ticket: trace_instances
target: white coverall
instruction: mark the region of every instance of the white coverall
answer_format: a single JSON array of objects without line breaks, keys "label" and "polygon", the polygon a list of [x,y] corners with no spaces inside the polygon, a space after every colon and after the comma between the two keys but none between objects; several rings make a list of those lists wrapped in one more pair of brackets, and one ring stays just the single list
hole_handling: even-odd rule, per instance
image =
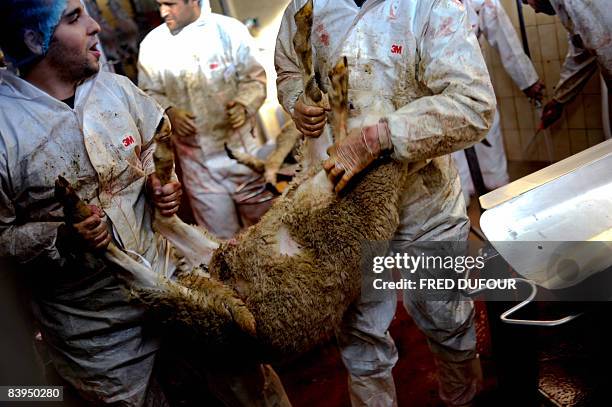
[{"label": "white coverall", "polygon": [[[152,227],[152,212],[145,196],[145,177],[153,172],[153,136],[163,114],[163,108],[124,77],[102,71],[77,87],[73,109],[6,70],[0,70],[0,257],[9,257],[23,264],[32,280],[35,315],[57,372],[91,402],[124,406],[165,405],[163,394],[148,388],[159,341],[157,334],[143,328],[144,307],[130,298],[125,285],[116,277],[117,265],[69,244],[57,231],[64,221],[61,205],[54,197],[54,182],[60,174],[70,181],[81,198],[103,210],[111,227],[116,245],[145,259],[156,272],[171,276],[175,267],[166,239],[154,233]],[[268,399],[287,401],[276,374],[267,366],[254,367],[260,374],[255,386],[251,370],[244,374],[206,372],[216,380],[215,395],[233,405],[266,405]]]},{"label": "white coverall", "polygon": [[562,68],[559,81],[555,87],[553,98],[562,103],[567,103],[579,93],[599,66],[602,75],[607,85],[608,89],[612,89],[612,10],[608,1],[604,0],[593,0],[588,2],[572,0],[551,0],[552,5],[564,26],[568,32],[569,42],[568,52]]},{"label": "white coverall", "polygon": [[120,247],[139,253],[161,273],[165,241],[156,242],[144,193],[145,176],[153,171],[153,135],[164,111],[126,78],[103,72],[77,87],[74,109],[9,72],[0,72],[0,186],[0,253],[28,264],[35,284],[35,313],[57,371],[88,399],[110,403],[125,400],[126,405],[138,406],[143,403],[158,344],[158,339],[146,334],[142,326],[143,309],[130,301],[124,286],[112,273],[115,266],[97,258],[80,256],[77,248],[61,253],[57,250],[58,228],[63,222],[63,211],[54,196],[54,182],[60,174],[73,184],[82,199],[103,209]]},{"label": "white coverall", "polygon": [[[352,0],[314,0],[313,45],[313,64],[320,75],[325,92],[330,89],[327,73],[341,56],[347,56],[349,69],[349,129],[376,123],[382,116],[388,120],[395,158],[408,161],[432,160],[406,182],[400,223],[394,240],[411,241],[466,240],[469,228],[459,179],[449,152],[469,146],[483,138],[490,125],[494,111],[495,99],[488,73],[475,37],[469,30],[463,5],[456,0],[369,0],[359,9]],[[391,370],[397,360],[397,351],[388,329],[396,308],[395,294],[391,293],[385,300],[370,302],[360,300],[345,317],[345,324],[338,336],[341,355],[349,373],[349,386],[352,404],[356,406],[391,406],[397,403]],[[405,292],[404,304],[428,339],[440,367],[441,397],[450,405],[463,405],[473,398],[478,386],[478,372],[474,364],[476,340],[473,324],[473,303],[463,297],[435,302],[421,301]],[[279,101],[290,113],[303,88],[301,73],[292,42],[296,28],[293,16],[307,0],[293,0],[285,11],[277,41],[275,60]],[[306,139],[306,151],[320,153],[320,158],[325,157],[325,147],[331,145],[331,132],[328,125],[319,139]]]},{"label": "white coverall", "polygon": [[[472,29],[479,39],[482,33],[492,47],[498,51],[503,66],[513,80],[521,90],[527,89],[538,81],[538,75],[530,59],[525,53],[515,30],[508,16],[499,0],[465,0],[466,6]],[[509,177],[507,170],[507,163],[501,129],[499,112],[496,112],[492,126],[486,138],[491,147],[479,142],[475,147],[480,167],[486,187],[491,190],[502,186],[508,183]],[[457,151],[452,154],[459,172],[466,202],[469,202],[469,198],[475,191],[464,151]]]},{"label": "white coverall", "polygon": [[[260,144],[255,136],[256,114],[266,96],[266,81],[264,69],[256,59],[256,48],[247,28],[236,19],[212,13],[205,1],[200,18],[173,35],[164,23],[149,33],[141,43],[139,58],[139,86],[147,93],[152,96],[166,109],[172,105],[196,115],[197,136],[174,139],[183,175],[183,183],[191,204],[196,221],[219,238],[228,239],[239,231],[241,224],[232,196],[239,185],[255,178],[255,173],[226,156],[224,143],[239,151],[254,154]],[[226,105],[233,100],[247,107],[248,120],[240,129],[233,130],[227,126]]]}]

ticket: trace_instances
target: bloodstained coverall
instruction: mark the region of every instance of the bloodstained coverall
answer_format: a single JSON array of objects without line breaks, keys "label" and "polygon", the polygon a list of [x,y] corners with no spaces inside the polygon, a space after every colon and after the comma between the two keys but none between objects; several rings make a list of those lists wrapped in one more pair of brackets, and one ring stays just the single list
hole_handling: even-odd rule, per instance
[{"label": "bloodstained coverall", "polygon": [[[174,106],[194,114],[197,133],[194,137],[174,137],[178,160],[183,172],[182,180],[197,222],[219,238],[229,239],[239,231],[241,224],[233,195],[241,184],[257,178],[250,169],[229,158],[224,149],[224,142],[233,149],[251,154],[255,153],[259,145],[255,132],[256,124],[256,113],[266,98],[266,82],[265,71],[257,59],[256,46],[246,27],[235,19],[210,12],[209,5],[203,4],[201,16],[174,35],[164,23],[149,33],[141,43],[139,58],[139,86],[158,101],[165,109]],[[227,125],[226,104],[235,101],[246,107],[248,118],[246,124],[234,130]]]},{"label": "bloodstained coverall", "polygon": [[[312,39],[314,65],[326,92],[331,88],[327,74],[341,56],[347,56],[349,69],[349,129],[371,125],[383,118],[387,120],[394,149],[393,158],[410,162],[428,161],[424,167],[408,179],[404,188],[400,225],[393,239],[407,241],[466,240],[469,228],[459,177],[449,154],[483,139],[490,126],[495,108],[495,99],[488,72],[476,39],[469,26],[464,7],[459,0],[367,0],[360,9],[352,0],[315,0]],[[345,317],[345,325],[337,335],[343,361],[349,372],[349,387],[352,404],[356,406],[391,406],[397,403],[391,370],[397,361],[397,350],[387,330],[395,312],[396,299],[394,293],[384,300],[374,302],[360,301]],[[472,302],[465,298],[451,298],[447,301],[425,301],[405,291],[404,304],[419,327],[426,335],[439,367],[441,398],[450,405],[462,405],[470,402],[476,393],[479,380]],[[292,41],[296,30],[294,16],[307,0],[293,0],[286,9],[277,40],[275,60],[279,101],[290,113],[303,90],[300,66]],[[326,157],[325,149],[333,143],[329,125],[319,138],[305,140],[305,167]]]}]

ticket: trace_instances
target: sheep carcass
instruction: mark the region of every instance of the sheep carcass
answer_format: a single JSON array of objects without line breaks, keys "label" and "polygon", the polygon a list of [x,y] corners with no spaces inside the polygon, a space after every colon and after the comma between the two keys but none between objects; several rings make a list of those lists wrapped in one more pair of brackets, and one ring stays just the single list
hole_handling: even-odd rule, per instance
[{"label": "sheep carcass", "polygon": [[[356,180],[347,192],[337,196],[319,163],[298,177],[259,222],[230,241],[218,243],[202,231],[185,224],[176,217],[164,218],[156,213],[154,228],[171,242],[188,266],[176,281],[162,279],[152,282],[150,277],[126,278],[138,296],[154,307],[177,310],[164,313],[165,318],[194,329],[203,341],[220,345],[232,344],[234,354],[239,348],[236,344],[246,341],[252,346],[242,347],[252,358],[277,360],[305,352],[330,337],[339,325],[346,310],[360,295],[362,242],[389,240],[399,224],[400,187],[411,173],[409,166],[387,158],[377,162]],[[330,73],[332,87],[330,102],[333,112],[331,123],[336,140],[346,136],[348,67],[342,58]],[[155,154],[156,171],[163,183],[169,180],[173,160],[168,130],[156,134],[157,148]],[[307,93],[320,92],[311,77],[306,84]],[[134,266],[129,272],[140,275],[145,272],[141,266]],[[312,5],[310,1],[298,14],[312,12]],[[198,269],[200,262],[206,263],[209,275]],[[110,252],[120,251],[111,245]],[[142,280],[148,284],[136,284]]]}]

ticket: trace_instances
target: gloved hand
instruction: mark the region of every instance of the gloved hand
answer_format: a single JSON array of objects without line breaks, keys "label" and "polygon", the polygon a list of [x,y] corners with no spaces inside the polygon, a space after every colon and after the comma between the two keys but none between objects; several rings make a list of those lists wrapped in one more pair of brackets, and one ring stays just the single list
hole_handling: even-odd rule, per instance
[{"label": "gloved hand", "polygon": [[170,120],[172,127],[173,133],[181,137],[195,136],[197,132],[196,126],[194,121],[196,116],[184,110],[175,107],[171,107],[165,111]]},{"label": "gloved hand", "polygon": [[87,205],[92,211],[92,215],[81,222],[73,224],[70,230],[77,235],[80,240],[85,243],[86,248],[92,250],[105,250],[111,241],[111,236],[108,231],[107,222],[103,220],[104,212],[98,207],[94,205]]},{"label": "gloved hand", "polygon": [[338,193],[343,190],[350,180],[357,174],[364,170],[384,152],[392,150],[392,145],[390,135],[390,131],[386,121],[381,120],[378,124],[358,129],[351,130],[348,136],[342,141],[338,142],[328,149],[329,158],[322,164],[328,175],[329,179],[335,187],[335,192]]},{"label": "gloved hand", "polygon": [[564,107],[564,104],[553,99],[544,106],[542,113],[541,120],[539,126],[540,129],[545,129],[549,127],[557,121],[562,115]]},{"label": "gloved hand", "polygon": [[544,83],[540,80],[538,80],[538,81],[529,87],[523,90],[524,94],[531,100],[535,101],[536,102],[542,102],[543,98],[543,93],[545,89],[545,87]]},{"label": "gloved hand", "polygon": [[304,136],[316,138],[320,136],[325,126],[327,120],[326,109],[321,107],[308,105],[303,101],[303,97],[301,95],[295,104],[292,118],[297,128]]},{"label": "gloved hand", "polygon": [[228,103],[226,107],[226,111],[228,118],[228,122],[233,129],[236,129],[243,126],[247,119],[247,111],[245,106],[238,102],[234,101]]},{"label": "gloved hand", "polygon": [[161,216],[169,217],[175,214],[179,209],[182,193],[181,185],[179,181],[172,181],[162,186],[160,181],[156,174],[150,174],[147,180],[147,189],[150,199],[158,210],[159,208]]}]

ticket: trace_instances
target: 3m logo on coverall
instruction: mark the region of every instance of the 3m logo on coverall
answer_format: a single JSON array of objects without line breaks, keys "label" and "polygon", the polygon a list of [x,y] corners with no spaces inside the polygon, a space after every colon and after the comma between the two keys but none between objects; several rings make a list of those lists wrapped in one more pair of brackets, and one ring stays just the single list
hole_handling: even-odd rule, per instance
[{"label": "3m logo on coverall", "polygon": [[127,135],[122,141],[123,146],[126,148],[133,144],[135,142],[134,138],[130,135]]},{"label": "3m logo on coverall", "polygon": [[401,45],[393,44],[391,47],[391,53],[394,54],[402,54],[403,48]]}]

